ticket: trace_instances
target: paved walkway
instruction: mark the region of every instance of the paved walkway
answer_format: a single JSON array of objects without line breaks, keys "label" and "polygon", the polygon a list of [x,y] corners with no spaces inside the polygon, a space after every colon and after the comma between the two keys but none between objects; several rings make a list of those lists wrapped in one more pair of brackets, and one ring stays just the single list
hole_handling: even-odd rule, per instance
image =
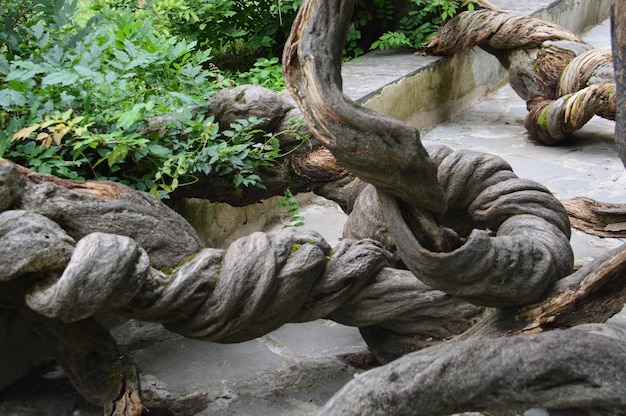
[{"label": "paved walkway", "polygon": [[[175,415],[200,415],[279,416],[314,415],[332,394],[363,370],[353,364],[362,361],[367,348],[356,329],[323,320],[305,324],[289,325],[256,340],[234,345],[221,345],[186,339],[166,332],[158,325],[130,321],[114,331],[124,352],[141,367],[143,387],[152,395],[176,398],[179,405]],[[603,201],[626,203],[626,171],[618,160],[612,136],[614,124],[597,118],[575,134],[571,142],[561,147],[539,147],[530,142],[522,125],[526,113],[525,104],[507,86],[492,94],[473,108],[450,122],[427,131],[423,136],[426,144],[442,143],[454,148],[470,148],[500,155],[512,165],[518,175],[543,183],[560,198],[584,196]],[[100,415],[98,410],[85,404],[72,389],[59,369],[53,367],[42,377],[32,378],[15,388],[5,390],[0,396],[0,414],[9,416],[60,415]],[[321,232],[332,245],[340,236],[345,215],[333,204],[318,199],[305,209],[306,227]],[[583,263],[610,248],[620,245],[625,241],[595,238],[575,231],[572,240],[578,262]],[[585,38],[598,47],[608,47],[608,21],[588,34]],[[626,315],[622,313],[613,320],[626,326]]]}]

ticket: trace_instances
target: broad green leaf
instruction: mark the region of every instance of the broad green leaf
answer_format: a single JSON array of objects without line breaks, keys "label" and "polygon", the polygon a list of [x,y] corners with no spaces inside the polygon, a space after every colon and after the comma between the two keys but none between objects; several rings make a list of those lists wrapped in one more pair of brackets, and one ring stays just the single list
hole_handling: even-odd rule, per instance
[{"label": "broad green leaf", "polygon": [[66,86],[71,85],[77,82],[79,78],[77,74],[64,70],[62,71],[54,72],[44,77],[41,82],[42,86],[53,85],[61,85]]},{"label": "broad green leaf", "polygon": [[127,63],[130,61],[130,57],[124,52],[120,50],[116,49],[115,48],[113,52],[115,57],[118,61],[125,63]]},{"label": "broad green leaf", "polygon": [[10,67],[9,64],[8,60],[3,56],[5,55],[0,55],[0,74],[4,75],[5,76],[9,74]]},{"label": "broad green leaf", "polygon": [[146,104],[141,103],[139,104],[135,104],[131,109],[120,114],[116,124],[117,128],[127,129],[131,127],[141,116],[142,111]]},{"label": "broad green leaf", "polygon": [[124,161],[129,151],[129,147],[123,144],[117,144],[113,149],[106,157],[108,164],[109,168],[121,161]]},{"label": "broad green leaf", "polygon": [[77,65],[72,68],[78,73],[78,74],[84,77],[93,77],[95,73],[93,70],[88,67],[80,65]]},{"label": "broad green leaf", "polygon": [[155,155],[164,157],[168,157],[172,155],[172,151],[169,149],[163,146],[156,143],[150,143],[147,147],[147,148],[151,153]]},{"label": "broad green leaf", "polygon": [[26,105],[26,98],[20,93],[16,91],[9,89],[0,90],[0,106],[7,108],[13,106],[22,106]]},{"label": "broad green leaf", "polygon": [[34,78],[38,73],[43,71],[37,69],[12,69],[8,74],[6,78],[7,81],[16,80],[22,82],[24,82]]},{"label": "broad green leaf", "polygon": [[42,21],[39,21],[31,28],[34,36],[38,41],[43,36],[44,30],[44,25]]}]

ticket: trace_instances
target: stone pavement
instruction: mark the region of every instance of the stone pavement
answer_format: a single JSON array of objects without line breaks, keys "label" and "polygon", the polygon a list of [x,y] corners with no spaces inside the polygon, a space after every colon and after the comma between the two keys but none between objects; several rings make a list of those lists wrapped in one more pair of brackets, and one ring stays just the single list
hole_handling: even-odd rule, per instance
[{"label": "stone pavement", "polygon": [[[175,399],[171,413],[151,412],[152,416],[167,414],[208,416],[227,415],[253,416],[312,415],[344,384],[355,377],[367,367],[367,348],[356,329],[323,320],[304,324],[289,324],[261,338],[240,344],[222,345],[187,339],[167,332],[158,325],[132,321],[123,324],[114,330],[123,352],[139,365],[142,376],[142,386],[150,396]],[[525,103],[506,85],[449,122],[423,132],[425,145],[440,143],[453,148],[468,148],[500,155],[511,164],[518,176],[535,180],[545,185],[560,198],[583,196],[607,202],[626,203],[626,170],[618,159],[612,137],[614,123],[595,118],[565,145],[558,147],[541,147],[529,142],[522,124],[526,114]],[[30,378],[0,393],[0,415],[14,416],[57,415],[101,415],[98,410],[86,404],[73,390],[60,370],[52,364],[42,375]],[[315,198],[303,211],[306,221],[305,228],[318,231],[333,245],[340,237],[345,216],[335,205],[319,198]],[[572,242],[578,263],[583,263],[609,249],[621,245],[626,241],[593,237],[574,231]],[[587,33],[585,39],[598,47],[610,47],[609,26],[606,22]],[[622,312],[612,320],[626,327],[626,314]],[[526,415],[542,415],[543,411],[533,410]]]}]

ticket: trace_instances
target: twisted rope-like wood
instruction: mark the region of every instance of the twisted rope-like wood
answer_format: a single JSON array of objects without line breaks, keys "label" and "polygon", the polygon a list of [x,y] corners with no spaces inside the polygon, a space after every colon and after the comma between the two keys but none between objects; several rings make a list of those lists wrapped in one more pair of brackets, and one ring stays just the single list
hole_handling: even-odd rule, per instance
[{"label": "twisted rope-like wood", "polygon": [[[350,0],[332,2],[305,0],[295,23],[284,56],[287,83],[314,132],[326,137],[321,138],[334,154],[347,158],[355,155],[376,165],[374,177],[379,180],[372,182],[382,203],[381,214],[402,259],[412,270],[418,269],[433,278],[432,284],[474,300],[472,292],[463,292],[463,285],[479,282],[485,290],[480,297],[480,302],[493,301],[495,305],[507,297],[507,290],[498,291],[499,282],[506,288],[510,271],[505,265],[516,263],[517,257],[506,257],[519,248],[523,258],[534,257],[540,264],[552,256],[537,246],[529,250],[516,243],[533,234],[538,242],[545,238],[534,233],[548,230],[532,216],[516,215],[501,224],[493,241],[502,236],[501,244],[491,241],[488,231],[473,230],[466,239],[457,235],[448,240],[459,245],[432,244],[432,241],[445,241],[450,234],[441,216],[425,225],[421,220],[425,211],[443,213],[428,206],[415,192],[405,195],[401,192],[388,193],[381,176],[395,174],[399,169],[387,163],[376,163],[387,155],[371,151],[389,136],[381,132],[373,137],[374,146],[361,147],[359,139],[384,125],[383,118],[364,111],[351,112],[355,106],[342,95],[338,63],[341,50],[329,48],[335,38],[346,31],[346,15],[354,3]],[[503,409],[523,409],[525,405],[541,402],[544,406],[596,408],[613,410],[624,407],[624,379],[622,375],[614,382],[597,382],[613,376],[613,363],[624,363],[624,348],[613,348],[606,338],[625,339],[623,331],[614,331],[609,335],[596,340],[591,337],[573,343],[575,350],[597,342],[603,354],[612,357],[608,367],[600,359],[585,361],[586,370],[572,369],[570,354],[560,352],[549,354],[575,333],[518,338],[513,340],[475,339],[485,333],[485,328],[501,335],[517,323],[511,320],[495,319],[489,324],[478,323],[469,337],[451,341],[439,349],[428,348],[356,379],[333,397],[320,414],[329,415],[392,414],[401,415],[431,415],[490,408]],[[543,385],[563,387],[563,401],[550,401],[555,392],[539,397],[531,394],[516,394],[536,385],[542,386],[541,380],[546,379],[546,362],[553,363],[556,376]],[[581,388],[580,374],[587,370],[599,375],[588,385],[607,387],[597,390]],[[482,262],[485,258],[490,259],[485,269],[497,270],[498,279],[492,280],[473,267],[472,261]],[[406,141],[418,136],[406,129],[404,135],[395,137],[396,146],[390,152],[401,152]],[[427,185],[432,189],[429,176],[404,176],[403,180]],[[477,271],[456,280],[454,262],[458,262],[468,270]],[[521,226],[526,219],[528,228],[517,235],[507,233],[507,229]],[[361,175],[362,167],[352,164],[350,170],[357,176]],[[424,165],[423,154],[415,154],[417,166]],[[550,358],[545,361],[532,360],[537,353]],[[591,314],[583,319],[570,321],[580,323],[592,316],[601,319],[605,316]],[[623,306],[623,289],[614,302]],[[506,315],[517,308],[495,310]],[[618,274],[612,273],[608,281],[620,280]],[[527,268],[524,278],[536,275]],[[484,196],[489,201],[489,187],[485,187]],[[625,264],[621,253],[615,263]],[[511,366],[511,357],[522,357]],[[473,238],[490,242],[474,244]],[[546,270],[556,266],[548,261]],[[449,213],[452,201],[446,199]],[[374,233],[381,233],[380,227],[374,227]],[[479,168],[476,172],[491,176]],[[623,364],[618,364],[618,371],[623,371]],[[504,197],[502,207],[509,205]],[[441,227],[436,233],[431,232],[437,226]],[[450,389],[451,382],[459,387]],[[471,184],[460,179],[459,184]],[[445,357],[437,361],[437,354]],[[480,385],[489,386],[481,391]],[[514,385],[511,390],[503,386]],[[439,165],[440,173],[445,163]],[[490,300],[486,293],[494,295]]]},{"label": "twisted rope-like wood", "polygon": [[[495,55],[508,68],[511,86],[525,100],[530,111],[524,123],[532,139],[542,144],[555,145],[583,126],[595,115],[614,120],[616,111],[615,81],[611,52],[607,50],[594,50],[574,34],[557,25],[527,16],[520,16],[502,11],[484,8],[475,12],[463,12],[441,28],[425,47],[425,51],[432,54],[446,55],[478,46]],[[521,51],[535,49],[537,53],[528,55]]]},{"label": "twisted rope-like wood", "polygon": [[[116,311],[133,318],[162,322],[168,328],[185,336],[219,342],[238,342],[258,337],[288,322],[299,322],[326,317],[349,325],[364,326],[384,324],[398,328],[402,321],[415,328],[423,302],[420,297],[427,292],[432,300],[440,297],[441,315],[460,314],[455,330],[463,329],[462,321],[477,310],[425,286],[406,271],[391,269],[390,254],[374,241],[345,239],[333,251],[318,234],[299,234],[289,231],[270,234],[256,233],[235,242],[225,250],[190,246],[190,258],[171,271],[151,267],[151,252],[161,252],[168,247],[154,247],[150,227],[163,219],[171,223],[179,222],[178,231],[184,230],[183,221],[165,208],[143,217],[128,215],[144,202],[135,197],[101,199],[57,185],[40,175],[37,183],[21,183],[13,208],[2,213],[4,242],[2,246],[3,258],[12,258],[2,277],[5,282],[13,281],[28,273],[48,274],[58,269],[58,278],[39,281],[29,289],[25,299],[28,306],[45,316],[71,323],[106,311]],[[512,304],[529,300],[527,296],[510,296],[506,293],[527,293],[531,300],[540,296],[549,283],[566,275],[571,269],[573,259],[568,245],[569,229],[566,213],[551,194],[539,185],[517,178],[501,159],[466,151],[454,152],[446,148],[438,148],[439,178],[449,193],[447,198],[454,213],[468,212],[466,228],[479,225],[499,235],[491,237],[485,231],[480,250],[474,234],[456,252],[439,255],[424,253],[428,261],[409,265],[418,278],[481,305]],[[493,263],[492,253],[518,265],[527,264],[534,269],[532,280],[511,278],[504,283],[497,268],[481,271],[482,277],[467,279],[475,272],[457,260],[471,253],[476,265]],[[59,218],[57,208],[75,206],[78,200],[87,212],[99,214],[110,205],[127,207],[117,215],[112,213],[108,220],[117,222],[116,234],[105,233],[112,227],[90,223],[90,233],[83,235],[86,217],[73,216],[63,219],[64,230],[48,218]],[[362,303],[374,297],[379,305],[394,304],[393,313],[384,306],[385,313],[362,313]],[[135,192],[109,183],[119,191],[114,194],[130,196]],[[511,226],[509,217],[521,218],[525,213],[526,223]],[[523,234],[525,238],[512,245],[499,243]],[[500,282],[492,288],[479,285],[491,278]],[[544,224],[528,228],[529,215]],[[413,242],[396,240],[401,251]],[[23,244],[37,241],[43,245],[27,249]],[[545,263],[537,261],[539,251],[545,254]],[[7,169],[7,176],[13,176],[18,169]],[[454,195],[460,188],[465,190],[464,196]],[[551,265],[540,272],[537,265]],[[359,295],[362,291],[369,293],[364,299]]]},{"label": "twisted rope-like wood", "polygon": [[533,139],[538,142],[547,145],[554,145],[566,138],[573,132],[581,128],[595,115],[603,115],[607,118],[614,118],[616,105],[615,84],[611,83],[595,84],[570,94],[565,95],[554,101],[544,101],[536,104],[529,113],[524,124]]}]

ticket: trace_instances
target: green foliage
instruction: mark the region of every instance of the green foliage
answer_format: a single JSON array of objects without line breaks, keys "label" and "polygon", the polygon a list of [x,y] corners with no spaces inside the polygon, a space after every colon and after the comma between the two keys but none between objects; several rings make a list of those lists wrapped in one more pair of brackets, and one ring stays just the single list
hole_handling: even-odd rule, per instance
[{"label": "green foliage", "polygon": [[[278,56],[290,31],[291,26],[302,0],[257,0],[251,1],[231,0],[146,0],[139,2],[135,0],[116,0],[116,8],[129,7],[137,12],[152,17],[159,29],[167,33],[197,41],[204,48],[211,48],[214,52],[214,58],[218,66],[224,66],[236,70],[245,70],[250,67],[256,58]],[[101,5],[105,0],[99,0]]]},{"label": "green foliage", "polygon": [[[0,157],[6,157],[37,171],[75,179],[110,179],[165,197],[179,186],[194,182],[198,174],[228,176],[238,188],[262,185],[254,169],[273,163],[280,156],[277,137],[258,131],[258,119],[240,120],[221,132],[213,119],[196,110],[205,106],[212,95],[220,89],[243,83],[254,83],[276,90],[285,88],[278,56],[302,0],[4,0],[0,19]],[[358,56],[373,42],[372,47],[382,49],[405,46],[418,47],[446,20],[463,9],[473,10],[475,0],[411,0],[415,8],[401,21],[399,30],[389,31],[397,17],[391,0],[358,1],[346,44],[346,56]],[[215,62],[231,63],[233,80],[216,68]],[[293,203],[286,193],[285,207]],[[378,31],[368,30],[375,23]]]},{"label": "green foliage", "polygon": [[405,33],[401,32],[387,32],[382,35],[379,39],[372,43],[371,49],[379,49],[383,50],[404,47],[411,47],[412,45],[409,37]]},{"label": "green foliage", "polygon": [[344,59],[348,60],[351,58],[355,58],[365,53],[361,45],[361,31],[357,29],[353,26],[351,26],[347,33],[345,46],[344,51]]},{"label": "green foliage", "polygon": [[[371,34],[375,34],[379,31],[388,29],[393,22],[395,13],[393,2],[390,0],[357,0],[351,26],[348,31],[344,52],[344,58],[348,59],[357,57],[363,54],[368,47],[375,38],[371,38]],[[375,26],[377,30],[372,30]]]},{"label": "green foliage", "polygon": [[275,57],[271,58],[258,58],[251,69],[246,72],[242,72],[238,74],[238,84],[256,84],[275,91],[280,91],[285,89],[286,87],[282,71],[282,67],[278,58]]},{"label": "green foliage", "polygon": [[[265,136],[254,127],[260,120],[241,120],[226,131],[220,132],[216,123],[193,109],[205,107],[212,93],[235,84],[210,65],[211,49],[198,50],[196,42],[165,35],[156,28],[151,19],[128,10],[120,13],[103,6],[83,27],[69,24],[62,27],[47,25],[46,19],[14,25],[14,33],[24,33],[20,40],[15,35],[12,45],[2,45],[9,58],[0,55],[0,155],[37,171],[75,179],[93,178],[114,180],[163,197],[181,185],[193,182],[197,173],[231,177],[236,187],[263,186],[254,170],[258,166],[271,164],[279,153],[277,137]],[[53,12],[67,13],[67,9],[49,9]]]},{"label": "green foliage", "polygon": [[[208,148],[207,155],[211,158],[208,163],[221,176],[233,174],[235,187],[253,185],[264,188],[259,176],[254,173],[256,168],[260,166],[271,166],[273,159],[280,157],[280,144],[276,136],[272,134],[266,134],[261,130],[254,128],[263,121],[254,117],[246,120],[239,120],[235,123],[231,123],[232,130],[223,131],[223,135],[229,139],[216,142]],[[259,142],[254,138],[260,134],[266,140]]]},{"label": "green foliage", "polygon": [[27,54],[31,48],[31,43],[44,26],[59,32],[71,22],[71,17],[75,12],[77,4],[76,0],[43,0],[39,1],[19,0],[2,0],[2,7],[0,7],[0,54],[4,55],[5,59],[10,60],[17,56]]},{"label": "green foliage", "polygon": [[294,227],[299,227],[304,225],[304,217],[300,215],[301,209],[297,199],[292,193],[288,187],[284,193],[279,204],[278,208],[286,210],[289,217],[289,222],[283,228]]},{"label": "green foliage", "polygon": [[412,0],[414,8],[400,22],[399,28],[395,31],[385,33],[376,41],[372,43],[371,49],[385,49],[405,46],[420,49],[430,38],[445,21],[453,17],[461,11],[466,10],[473,11],[477,0]]}]

